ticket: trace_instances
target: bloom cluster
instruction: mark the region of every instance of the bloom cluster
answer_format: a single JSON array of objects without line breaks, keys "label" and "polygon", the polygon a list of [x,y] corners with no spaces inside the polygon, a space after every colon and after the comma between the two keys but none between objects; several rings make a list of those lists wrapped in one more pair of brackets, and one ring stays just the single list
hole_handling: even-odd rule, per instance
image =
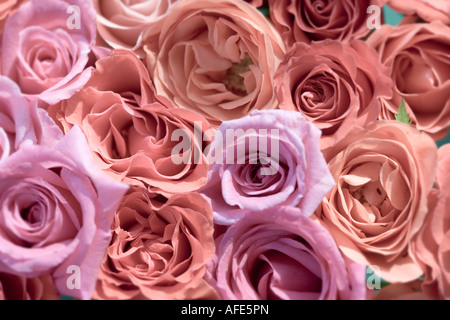
[{"label": "bloom cluster", "polygon": [[[79,299],[114,300],[251,300],[450,299],[450,145],[442,143],[450,127],[450,8],[447,1],[348,0],[338,1],[302,0],[137,0],[7,0],[0,8],[0,299],[58,299],[63,295]],[[397,26],[384,23],[383,9],[391,7],[405,16]]]}]

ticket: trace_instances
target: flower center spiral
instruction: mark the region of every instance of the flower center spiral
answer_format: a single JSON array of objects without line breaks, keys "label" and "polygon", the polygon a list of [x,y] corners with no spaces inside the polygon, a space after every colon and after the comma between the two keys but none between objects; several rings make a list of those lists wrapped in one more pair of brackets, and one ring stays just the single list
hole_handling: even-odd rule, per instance
[{"label": "flower center spiral", "polygon": [[228,69],[226,74],[222,81],[225,85],[227,89],[237,95],[242,96],[247,95],[247,91],[242,74],[251,70],[249,66],[253,64],[252,60],[248,54],[246,54],[245,58],[238,63],[233,63],[232,67]]}]

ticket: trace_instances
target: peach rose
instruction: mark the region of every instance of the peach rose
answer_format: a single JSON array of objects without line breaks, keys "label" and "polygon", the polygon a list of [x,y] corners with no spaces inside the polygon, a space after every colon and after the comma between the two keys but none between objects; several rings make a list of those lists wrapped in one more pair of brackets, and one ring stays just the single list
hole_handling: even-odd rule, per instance
[{"label": "peach rose", "polygon": [[142,35],[144,31],[157,21],[164,19],[168,12],[179,0],[160,0],[156,1],[152,0],[125,1],[121,0],[93,0],[92,2],[97,14],[97,29],[98,33],[108,45],[114,48],[124,48],[134,51],[143,58],[145,54],[142,48]]},{"label": "peach rose", "polygon": [[143,299],[159,300],[200,299],[217,299],[218,297],[213,288],[206,283],[203,279],[206,269],[206,265],[213,256],[215,251],[215,247],[213,235],[213,216],[211,208],[201,195],[194,193],[173,196],[170,200],[151,194],[143,188],[133,188],[123,200],[112,225],[113,239],[105,257],[98,277],[97,288],[93,299],[118,299],[122,300]]},{"label": "peach rose", "polygon": [[415,242],[415,249],[417,257],[422,263],[425,274],[425,280],[423,284],[423,290],[435,299],[450,299],[450,194],[450,143],[441,147],[438,151],[439,160],[438,165],[438,171],[436,183],[437,187],[430,195],[432,201],[431,209],[428,215],[425,223]]},{"label": "peach rose", "polygon": [[0,300],[59,300],[60,298],[55,286],[50,275],[32,278],[26,278],[5,273],[0,273]]},{"label": "peach rose", "polygon": [[322,131],[321,148],[325,149],[332,146],[343,139],[354,125],[367,126],[378,118],[381,107],[381,97],[390,98],[392,94],[392,82],[388,74],[388,70],[380,62],[375,50],[362,41],[356,40],[349,43],[341,43],[335,40],[326,40],[310,44],[296,43],[288,53],[277,71],[275,78],[275,89],[280,109],[300,111],[306,119],[312,122]]},{"label": "peach rose", "polygon": [[406,108],[415,127],[430,134],[437,140],[445,137],[450,121],[450,76],[448,69],[450,62],[450,28],[441,22],[413,24],[394,27],[387,25],[376,31],[369,37],[368,41],[378,52],[382,62],[390,68],[390,73],[394,83],[394,94],[392,99],[384,99],[381,119],[393,119],[403,98],[406,100]]},{"label": "peach rose", "polygon": [[335,184],[319,146],[320,138],[320,131],[310,122],[304,119],[300,113],[294,111],[276,110],[255,111],[241,119],[223,122],[215,134],[214,140],[209,151],[211,165],[208,174],[208,180],[205,186],[197,191],[210,201],[214,214],[216,224],[231,225],[243,217],[248,210],[255,211],[269,210],[281,206],[299,207],[302,214],[308,217],[312,215],[324,197]]},{"label": "peach rose", "polygon": [[366,129],[356,127],[336,146],[325,151],[325,157],[337,184],[322,202],[316,213],[317,218],[330,230],[343,252],[351,259],[361,264],[376,266],[380,272],[379,276],[389,282],[406,282],[414,280],[422,275],[422,271],[414,256],[410,245],[413,238],[420,230],[428,211],[428,195],[433,185],[436,174],[437,148],[431,137],[406,124],[396,121],[379,121]]},{"label": "peach rose", "polygon": [[309,42],[315,40],[336,39],[334,40],[345,41],[362,38],[368,34],[370,30],[367,26],[367,19],[370,17],[367,12],[368,7],[372,5],[382,6],[387,0],[352,0],[330,1],[304,0],[269,0],[270,16],[275,26],[280,33],[287,46],[291,46],[296,42]]},{"label": "peach rose", "polygon": [[437,20],[439,20],[448,25],[450,24],[450,2],[447,0],[412,0],[408,1],[400,0],[389,0],[388,3],[389,6],[396,11],[407,15],[411,15],[415,14],[424,20],[430,22]]},{"label": "peach rose", "polygon": [[20,88],[10,79],[0,75],[0,163],[18,150],[23,145],[30,143],[48,146],[50,147],[57,143],[62,137],[62,133],[50,118],[45,110],[39,109],[25,98],[20,91]]},{"label": "peach rose", "polygon": [[158,94],[164,95],[180,107],[193,110],[204,116],[211,124],[218,126],[222,121],[240,118],[248,114],[253,110],[275,108],[277,104],[273,91],[273,77],[277,67],[284,55],[284,49],[281,39],[276,31],[261,12],[251,5],[243,1],[187,0],[179,3],[165,18],[154,25],[144,36],[144,48],[147,54],[146,61]]},{"label": "peach rose", "polygon": [[[73,97],[49,108],[49,112],[55,120],[60,122],[66,132],[76,124],[83,130],[98,165],[107,173],[118,180],[134,185],[148,185],[152,190],[165,193],[189,192],[197,189],[206,183],[208,164],[202,152],[204,147],[194,140],[196,121],[206,131],[209,127],[205,119],[192,111],[176,108],[168,101],[155,95],[154,88],[144,64],[131,51],[118,49],[109,57],[99,60],[89,82]],[[182,129],[191,139],[190,149],[185,151],[191,158],[197,154],[203,157],[199,160],[178,164],[173,161],[172,151],[180,143],[171,138],[177,129]]]}]

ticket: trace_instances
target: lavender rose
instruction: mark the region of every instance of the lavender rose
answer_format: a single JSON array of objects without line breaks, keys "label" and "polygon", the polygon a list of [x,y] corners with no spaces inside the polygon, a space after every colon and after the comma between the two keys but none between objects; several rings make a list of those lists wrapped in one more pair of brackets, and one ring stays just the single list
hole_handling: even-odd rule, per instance
[{"label": "lavender rose", "polygon": [[17,150],[19,149],[21,145],[27,142],[50,146],[56,143],[62,137],[62,133],[56,125],[52,121],[44,110],[37,109],[35,105],[31,103],[21,94],[20,89],[13,81],[6,77],[0,76],[0,161],[4,160]]},{"label": "lavender rose", "polygon": [[241,119],[224,122],[218,129],[208,153],[211,166],[208,173],[208,182],[201,192],[211,203],[217,224],[230,225],[243,216],[243,210],[262,210],[281,205],[292,206],[299,206],[305,214],[309,215],[313,213],[323,198],[334,185],[334,183],[320,149],[320,140],[321,132],[311,123],[305,120],[299,112],[280,110],[269,110],[265,111],[254,111],[251,115]]},{"label": "lavender rose", "polygon": [[327,230],[315,221],[302,215],[298,208],[278,207],[274,209],[261,212],[249,212],[240,220],[226,231],[222,238],[218,240],[219,244],[216,257],[209,265],[207,279],[217,290],[223,299],[252,300],[273,300],[277,299],[290,300],[306,300],[365,299],[366,295],[365,272],[365,267],[354,263],[344,257],[340,252],[334,240]]},{"label": "lavender rose", "polygon": [[[82,299],[91,299],[101,261],[111,238],[110,227],[116,209],[128,186],[107,179],[93,161],[85,139],[79,128],[75,127],[60,141],[52,147],[26,143],[18,150],[0,163],[0,271],[22,277],[37,277],[45,275],[51,275],[60,294],[71,296]],[[78,278],[70,279],[72,273]]]}]

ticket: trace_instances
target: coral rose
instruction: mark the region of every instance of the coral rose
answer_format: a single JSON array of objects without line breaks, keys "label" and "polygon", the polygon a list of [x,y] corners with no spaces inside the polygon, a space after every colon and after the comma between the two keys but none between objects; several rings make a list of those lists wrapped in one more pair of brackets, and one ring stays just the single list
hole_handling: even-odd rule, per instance
[{"label": "coral rose", "polygon": [[150,194],[146,189],[134,187],[123,200],[112,226],[113,238],[102,265],[94,298],[99,299],[149,299],[153,300],[204,299],[217,299],[217,294],[203,279],[206,268],[206,264],[214,254],[215,248],[213,236],[213,218],[211,209],[207,202],[198,194],[194,193],[174,195],[170,200]]},{"label": "coral rose", "polygon": [[281,109],[300,111],[306,118],[322,130],[321,148],[325,149],[332,146],[343,139],[354,125],[367,126],[378,118],[381,108],[381,98],[390,99],[392,94],[392,82],[387,68],[382,65],[376,52],[363,41],[355,40],[348,44],[344,44],[334,40],[325,40],[307,45],[299,42],[288,52],[275,77],[275,90]]},{"label": "coral rose", "polygon": [[209,153],[211,166],[208,175],[208,182],[200,191],[211,203],[217,224],[229,225],[240,219],[247,210],[263,210],[282,205],[300,207],[304,215],[311,215],[320,203],[322,199],[335,184],[319,147],[320,131],[314,125],[303,118],[300,113],[294,111],[276,110],[267,110],[263,111],[255,111],[250,115],[241,119],[223,122],[216,134]]},{"label": "coral rose", "polygon": [[316,214],[322,224],[329,229],[342,251],[351,259],[361,264],[376,266],[380,277],[389,282],[408,282],[416,279],[423,274],[411,247],[411,242],[422,226],[428,211],[428,194],[432,188],[436,174],[437,156],[437,147],[431,137],[406,124],[396,121],[379,121],[366,129],[355,127],[348,136],[335,146],[324,152],[331,172],[337,184],[322,202]]},{"label": "coral rose", "polygon": [[447,132],[447,128],[450,124],[450,74],[447,69],[450,64],[450,27],[440,22],[412,24],[394,27],[384,24],[381,29],[375,31],[368,39],[368,43],[378,51],[382,63],[389,67],[391,76],[394,82],[394,94],[392,99],[384,99],[381,117],[383,119],[394,119],[403,97],[406,102],[406,108],[415,127],[430,134],[437,140],[444,138]]}]

